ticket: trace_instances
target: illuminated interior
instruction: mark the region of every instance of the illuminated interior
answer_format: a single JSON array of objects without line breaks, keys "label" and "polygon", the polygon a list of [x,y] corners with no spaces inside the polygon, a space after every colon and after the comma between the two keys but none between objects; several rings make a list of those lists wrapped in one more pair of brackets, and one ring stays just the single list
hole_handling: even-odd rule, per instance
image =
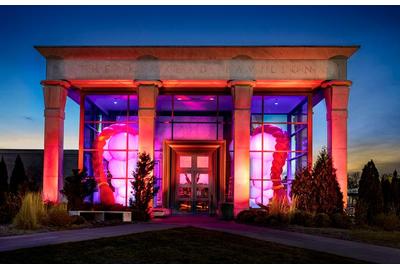
[{"label": "illuminated interior", "polygon": [[[259,204],[267,205],[278,193],[288,194],[297,169],[307,166],[308,142],[307,132],[308,128],[307,116],[308,112],[308,101],[307,96],[296,95],[288,96],[256,96],[252,97],[251,114],[250,167],[250,207],[259,207]],[[85,99],[84,138],[84,162],[89,174],[110,184],[115,203],[127,205],[132,196],[131,183],[133,178],[132,174],[136,166],[138,149],[138,104],[136,95],[87,95]],[[162,207],[163,151],[163,141],[168,140],[206,141],[225,140],[229,146],[227,156],[225,196],[227,201],[232,201],[233,187],[232,97],[227,95],[160,95],[157,99],[154,151],[156,184],[160,189],[154,201],[155,206]],[[100,202],[100,191],[94,195],[94,201]],[[179,181],[187,181],[187,177],[183,174],[179,176]],[[201,174],[200,183],[210,176]]]},{"label": "illuminated interior", "polygon": [[[138,123],[137,116],[138,104],[136,95],[87,95],[85,98],[85,106],[83,135],[84,147],[84,165],[90,176],[94,176],[97,181],[103,181],[109,183],[111,187],[115,203],[123,205],[128,205],[131,195],[131,185],[130,183],[133,179],[133,172],[136,166],[138,149]],[[105,201],[100,199],[100,192],[95,192],[93,200],[96,202]]]},{"label": "illuminated interior", "polygon": [[280,95],[282,96],[253,96],[252,100],[251,117],[250,165],[250,207],[259,207],[259,204],[267,205],[271,200],[273,196],[278,194],[278,190],[283,191],[288,195],[290,194],[290,187],[295,175],[297,169],[307,166],[308,148],[309,141],[307,136],[308,124],[307,120],[308,110],[308,101],[307,96],[302,96],[298,95],[288,96]]}]

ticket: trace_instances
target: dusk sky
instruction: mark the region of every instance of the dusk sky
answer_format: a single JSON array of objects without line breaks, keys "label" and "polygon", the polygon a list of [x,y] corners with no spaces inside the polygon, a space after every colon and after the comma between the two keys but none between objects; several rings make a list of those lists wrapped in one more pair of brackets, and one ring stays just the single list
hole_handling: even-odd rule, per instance
[{"label": "dusk sky", "polygon": [[[225,7],[155,7],[2,7],[0,13],[0,148],[18,148],[43,149],[43,95],[40,81],[45,79],[45,61],[32,46],[37,45],[360,45],[361,49],[348,61],[348,79],[352,81],[349,109],[349,171],[360,170],[368,160],[373,159],[382,173],[400,169],[400,67],[400,7]],[[78,149],[79,106],[68,99],[66,111],[65,134],[65,149]],[[326,119],[324,103],[320,103],[314,110],[314,151],[326,144]]]}]

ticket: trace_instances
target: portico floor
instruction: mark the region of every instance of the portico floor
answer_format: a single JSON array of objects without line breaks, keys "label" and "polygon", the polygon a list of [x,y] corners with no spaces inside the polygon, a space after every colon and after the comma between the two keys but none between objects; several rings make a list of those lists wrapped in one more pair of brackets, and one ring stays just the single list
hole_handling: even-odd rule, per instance
[{"label": "portico floor", "polygon": [[136,233],[174,228],[185,227],[189,226],[211,230],[225,232],[271,242],[333,254],[365,261],[376,263],[400,263],[400,249],[391,248],[350,241],[292,232],[277,230],[263,227],[259,227],[222,221],[210,217],[184,216],[177,216],[163,219],[157,219],[150,223],[144,223],[85,229],[63,231],[14,236],[0,237],[0,251],[6,251],[24,248],[34,247],[87,240],[132,234]]}]

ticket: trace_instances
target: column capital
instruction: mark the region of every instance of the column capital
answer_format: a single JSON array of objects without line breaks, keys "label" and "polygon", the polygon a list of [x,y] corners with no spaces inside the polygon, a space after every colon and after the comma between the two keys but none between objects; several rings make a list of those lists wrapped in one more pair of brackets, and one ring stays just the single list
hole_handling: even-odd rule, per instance
[{"label": "column capital", "polygon": [[231,80],[227,82],[228,87],[242,86],[246,86],[253,87],[256,85],[256,81],[252,80]]},{"label": "column capital", "polygon": [[134,80],[135,84],[138,86],[155,86],[159,88],[162,87],[162,82],[158,80]]},{"label": "column capital", "polygon": [[[68,95],[68,89],[63,86],[58,84],[48,85],[47,84],[43,86],[43,89],[45,110],[46,111],[53,111],[58,110],[62,113],[59,114],[63,116],[65,107],[67,95]],[[51,113],[49,114],[53,114],[55,113]]]},{"label": "column capital", "polygon": [[321,88],[326,88],[336,86],[345,86],[350,87],[352,85],[352,81],[348,80],[329,80],[321,83]]},{"label": "column capital", "polygon": [[70,88],[71,86],[71,85],[68,81],[60,80],[43,80],[42,79],[41,84],[43,87],[60,86],[66,89]]}]

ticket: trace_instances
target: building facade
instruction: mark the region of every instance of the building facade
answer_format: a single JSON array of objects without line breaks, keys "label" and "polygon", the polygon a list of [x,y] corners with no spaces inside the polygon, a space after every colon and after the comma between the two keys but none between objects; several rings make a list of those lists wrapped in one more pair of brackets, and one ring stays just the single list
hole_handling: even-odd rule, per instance
[{"label": "building facade", "polygon": [[214,46],[196,47],[192,46],[152,47],[129,46],[125,47],[76,47],[35,47],[46,59],[46,78],[42,81],[45,103],[43,194],[46,199],[59,201],[63,180],[63,137],[66,97],[71,98],[80,105],[79,159],[77,166],[88,170],[89,175],[94,176],[100,187],[94,199],[102,203],[128,204],[131,193],[130,183],[139,152],[150,153],[156,164],[154,174],[160,189],[152,205],[187,212],[210,212],[224,202],[233,202],[235,213],[262,204],[266,205],[275,196],[288,196],[296,171],[312,164],[313,107],[325,98],[327,113],[327,147],[336,168],[341,191],[347,195],[347,105],[351,83],[347,78],[347,62],[358,46]]}]

